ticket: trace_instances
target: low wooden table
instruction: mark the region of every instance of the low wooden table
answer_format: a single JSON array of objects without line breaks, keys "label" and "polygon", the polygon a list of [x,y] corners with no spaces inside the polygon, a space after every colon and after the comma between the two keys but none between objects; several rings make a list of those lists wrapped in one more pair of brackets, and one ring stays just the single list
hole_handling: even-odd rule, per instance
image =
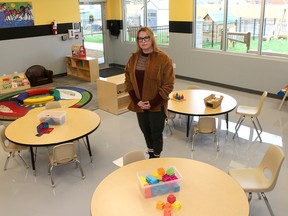
[{"label": "low wooden table", "polygon": [[[226,119],[226,126],[228,131],[228,122],[229,118],[228,113],[235,109],[237,105],[237,101],[229,95],[219,92],[209,90],[197,89],[189,89],[183,90],[174,91],[170,94],[170,98],[172,98],[174,94],[178,93],[179,94],[184,96],[184,101],[178,101],[170,99],[168,103],[168,110],[175,113],[188,116],[186,137],[189,137],[190,123],[189,125],[190,116],[209,116],[220,115],[224,114]],[[221,105],[216,108],[206,107],[203,99],[212,94],[224,96]]]},{"label": "low wooden table", "polygon": [[52,132],[48,134],[44,134],[41,136],[36,136],[37,132],[37,127],[40,123],[38,115],[42,110],[34,109],[23,117],[19,118],[8,125],[5,131],[5,134],[8,140],[18,144],[28,146],[30,147],[32,168],[35,172],[35,163],[34,158],[33,147],[41,147],[46,146],[55,145],[79,139],[83,137],[87,137],[86,138],[89,154],[92,160],[92,154],[89,141],[88,135],[97,129],[100,124],[100,117],[96,113],[86,109],[76,108],[61,108],[57,109],[53,109],[53,111],[66,111],[66,120],[64,124],[60,125],[51,125],[48,127],[54,128]]},{"label": "low wooden table", "polygon": [[219,169],[207,164],[194,160],[182,158],[159,158],[157,159],[149,159],[132,163],[116,170],[103,179],[94,192],[91,202],[91,216],[114,216],[118,215],[133,216],[158,216],[163,215],[163,210],[156,209],[156,205],[159,200],[166,202],[168,194],[161,195],[150,198],[144,198],[136,174],[141,171],[154,170],[161,167],[168,167],[175,166],[178,171],[183,177],[181,184],[180,191],[174,193],[177,200],[181,202],[182,206],[177,212],[173,210],[171,215],[191,216],[249,216],[249,204],[245,193],[238,183],[226,173]]}]

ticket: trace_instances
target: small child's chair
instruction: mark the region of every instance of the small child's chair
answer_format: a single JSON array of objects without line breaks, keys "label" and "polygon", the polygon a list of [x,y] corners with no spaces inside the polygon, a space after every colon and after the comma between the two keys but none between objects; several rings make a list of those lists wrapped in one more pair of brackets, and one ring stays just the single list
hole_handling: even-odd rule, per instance
[{"label": "small child's chair", "polygon": [[216,142],[217,151],[219,151],[218,137],[217,133],[216,124],[216,119],[212,117],[200,117],[197,125],[194,126],[194,133],[192,137],[192,151],[194,151],[194,142],[195,136],[199,134],[203,134],[214,135],[214,142]]},{"label": "small child's chair", "polygon": [[49,162],[48,166],[49,170],[48,171],[51,176],[51,181],[52,187],[56,187],[55,186],[53,178],[53,174],[52,172],[54,167],[67,164],[70,163],[76,163],[77,167],[79,168],[83,179],[85,178],[80,162],[77,157],[75,146],[73,142],[67,142],[69,143],[65,143],[58,145],[54,146],[51,153],[49,157]]}]

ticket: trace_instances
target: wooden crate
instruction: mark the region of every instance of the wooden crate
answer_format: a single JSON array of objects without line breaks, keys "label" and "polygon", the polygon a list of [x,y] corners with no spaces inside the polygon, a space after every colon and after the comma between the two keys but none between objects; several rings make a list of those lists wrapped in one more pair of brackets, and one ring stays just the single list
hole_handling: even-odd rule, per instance
[{"label": "wooden crate", "polygon": [[222,95],[218,95],[212,94],[208,96],[209,97],[204,98],[204,102],[206,106],[207,107],[216,108],[221,105],[222,101],[224,97]]}]

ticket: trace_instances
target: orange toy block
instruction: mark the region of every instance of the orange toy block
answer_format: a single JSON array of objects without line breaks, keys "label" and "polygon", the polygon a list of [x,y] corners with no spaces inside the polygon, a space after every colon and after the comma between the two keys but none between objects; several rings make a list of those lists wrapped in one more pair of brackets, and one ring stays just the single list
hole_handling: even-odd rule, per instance
[{"label": "orange toy block", "polygon": [[163,210],[164,208],[164,202],[162,201],[158,201],[156,205],[156,208],[160,210]]},{"label": "orange toy block", "polygon": [[170,203],[169,204],[168,202],[164,204],[164,210],[167,211],[172,211],[172,207]]},{"label": "orange toy block", "polygon": [[171,216],[172,214],[172,207],[170,203],[165,203],[164,208],[164,216]]},{"label": "orange toy block", "polygon": [[165,169],[163,168],[158,168],[157,171],[159,175],[163,176],[165,173]]}]

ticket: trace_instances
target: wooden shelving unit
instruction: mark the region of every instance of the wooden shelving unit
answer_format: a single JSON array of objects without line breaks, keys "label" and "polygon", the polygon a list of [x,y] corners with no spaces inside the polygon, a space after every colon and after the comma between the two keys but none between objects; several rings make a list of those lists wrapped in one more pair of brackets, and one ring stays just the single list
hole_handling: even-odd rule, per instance
[{"label": "wooden shelving unit", "polygon": [[28,89],[30,88],[30,83],[26,76],[25,77],[25,73],[16,73],[7,75],[4,76],[0,76],[0,95],[17,91]]},{"label": "wooden shelving unit", "polygon": [[88,57],[79,58],[70,56],[66,56],[65,58],[66,64],[67,75],[77,77],[87,81],[94,82],[99,78],[99,70],[98,59],[94,58]]},{"label": "wooden shelving unit", "polygon": [[106,78],[101,78],[97,79],[97,90],[98,102],[99,108],[103,110],[117,115],[127,111],[129,110],[127,108],[130,102],[130,98],[129,94],[125,92],[125,88],[124,83],[125,77],[124,73],[119,75],[113,76]]}]

